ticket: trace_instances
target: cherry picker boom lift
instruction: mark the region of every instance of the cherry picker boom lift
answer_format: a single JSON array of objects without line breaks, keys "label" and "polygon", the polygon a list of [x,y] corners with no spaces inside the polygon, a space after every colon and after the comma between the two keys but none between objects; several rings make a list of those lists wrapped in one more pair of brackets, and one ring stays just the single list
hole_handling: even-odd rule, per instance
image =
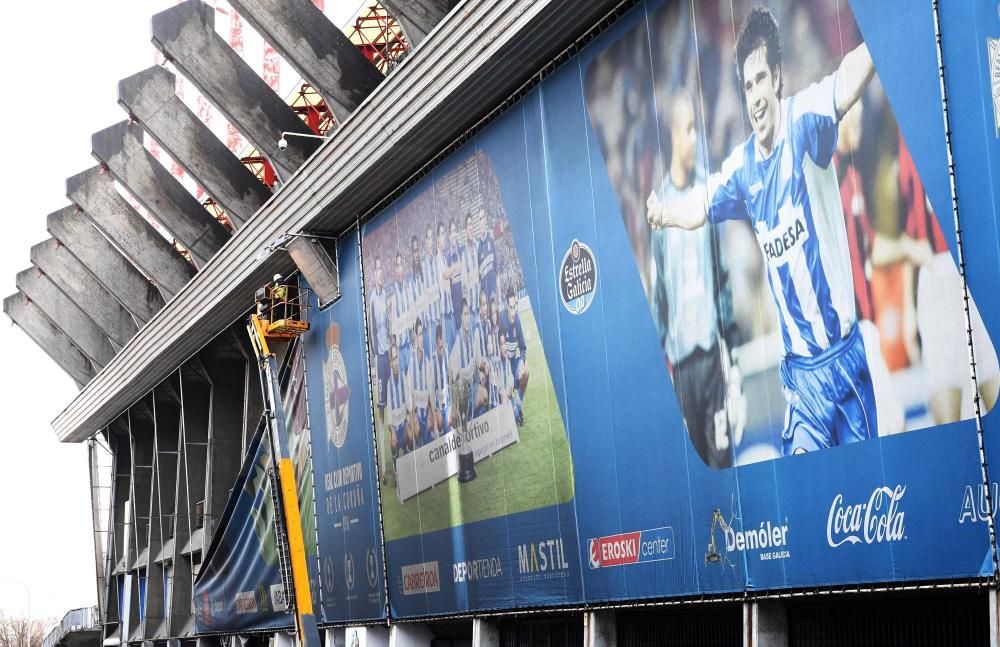
[{"label": "cherry picker boom lift", "polygon": [[275,502],[277,539],[288,608],[294,608],[296,619],[295,625],[300,647],[322,647],[313,608],[294,466],[291,457],[281,398],[276,355],[272,351],[269,344],[290,342],[309,329],[306,315],[308,300],[305,290],[294,289],[294,296],[290,285],[266,288],[268,295],[265,300],[257,299],[261,306],[250,318],[247,328],[258,361],[264,405],[264,418],[276,468],[278,487],[272,482],[272,495],[280,493]]}]

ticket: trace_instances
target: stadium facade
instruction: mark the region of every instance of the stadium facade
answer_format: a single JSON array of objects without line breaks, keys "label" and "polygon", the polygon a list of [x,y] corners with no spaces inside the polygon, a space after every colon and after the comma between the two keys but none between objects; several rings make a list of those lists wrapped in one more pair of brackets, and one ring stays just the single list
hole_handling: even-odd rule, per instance
[{"label": "stadium facade", "polygon": [[[873,0],[732,2],[505,0],[392,0],[367,9],[386,25],[375,38],[337,30],[314,2],[231,0],[232,7],[309,83],[312,98],[291,106],[258,74],[216,30],[217,7],[189,0],[152,17],[152,43],[255,149],[239,158],[178,96],[176,74],[159,65],[121,81],[118,99],[130,118],[93,135],[96,166],[66,180],[70,205],[47,218],[52,239],[35,246],[4,311],[82,387],[52,425],[60,441],[89,443],[94,486],[95,554],[103,644],[292,641],[293,609],[309,608],[327,645],[997,644],[998,564],[991,455],[997,451],[999,301],[992,286],[1000,264],[995,169],[1000,162],[1000,22],[994,2],[892,4]],[[269,285],[305,295],[282,319],[306,321],[310,330],[276,346],[279,405],[271,405],[247,324],[257,288]],[[290,582],[288,540],[275,473],[273,419],[280,416],[294,469],[309,587]],[[193,193],[150,152],[158,147],[199,185]],[[100,496],[103,460],[111,495]]]}]

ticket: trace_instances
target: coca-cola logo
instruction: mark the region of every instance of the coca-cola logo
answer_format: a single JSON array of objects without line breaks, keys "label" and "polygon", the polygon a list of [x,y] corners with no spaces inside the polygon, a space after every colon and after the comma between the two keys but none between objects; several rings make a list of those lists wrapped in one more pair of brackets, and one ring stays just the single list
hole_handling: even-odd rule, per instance
[{"label": "coca-cola logo", "polygon": [[905,539],[905,513],[900,510],[900,502],[906,491],[906,486],[898,485],[894,488],[882,486],[875,489],[866,503],[844,504],[843,494],[837,494],[833,500],[829,511],[827,527],[827,541],[829,546],[835,548],[845,544],[869,544],[896,541]]}]

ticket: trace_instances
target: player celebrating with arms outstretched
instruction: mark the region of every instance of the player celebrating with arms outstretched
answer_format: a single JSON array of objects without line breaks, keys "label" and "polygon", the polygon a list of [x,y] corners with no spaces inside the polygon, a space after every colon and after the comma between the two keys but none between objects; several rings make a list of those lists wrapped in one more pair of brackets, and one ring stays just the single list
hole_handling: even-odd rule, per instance
[{"label": "player celebrating with arms outstretched", "polygon": [[655,229],[669,226],[690,229],[728,219],[749,219],[766,262],[767,273],[783,335],[785,354],[780,371],[788,402],[782,452],[787,456],[878,436],[873,387],[862,338],[857,328],[850,258],[836,173],[831,161],[836,146],[839,120],[859,98],[874,75],[874,65],[864,43],[848,53],[834,73],[793,96],[782,100],[781,47],[776,20],[768,9],[755,6],[746,17],[737,39],[737,70],[743,89],[752,133],[745,143],[738,145],[704,187],[689,192],[680,200],[664,204],[654,191],[647,200],[647,218]]}]

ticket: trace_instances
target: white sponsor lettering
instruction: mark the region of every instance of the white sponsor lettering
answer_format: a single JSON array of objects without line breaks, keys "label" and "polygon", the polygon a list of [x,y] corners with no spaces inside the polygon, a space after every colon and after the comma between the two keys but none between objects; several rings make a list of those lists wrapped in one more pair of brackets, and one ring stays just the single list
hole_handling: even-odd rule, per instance
[{"label": "white sponsor lettering", "polygon": [[494,556],[489,558],[470,560],[453,564],[453,577],[455,583],[484,580],[502,576],[502,565],[499,557]]},{"label": "white sponsor lettering", "polygon": [[788,524],[773,524],[769,521],[759,523],[759,527],[745,530],[736,530],[730,526],[726,526],[724,532],[727,552],[768,549],[786,546],[787,542]]},{"label": "white sponsor lettering", "polygon": [[550,577],[564,577],[568,574],[569,564],[566,558],[562,538],[543,540],[536,543],[521,544],[517,545],[518,569],[522,581],[538,579],[546,579]]},{"label": "white sponsor lettering", "polygon": [[844,504],[843,495],[838,493],[832,501],[828,517],[827,530],[827,542],[830,547],[837,547],[846,543],[853,544],[863,543],[869,544],[904,540],[905,526],[905,513],[901,511],[899,502],[905,494],[906,487],[898,484],[894,489],[883,485],[873,491],[867,503]]},{"label": "white sponsor lettering", "polygon": [[991,503],[996,501],[1000,491],[1000,484],[993,482],[989,490],[983,483],[965,486],[963,494],[958,523],[963,524],[967,522],[973,523],[987,521],[990,516]]}]

